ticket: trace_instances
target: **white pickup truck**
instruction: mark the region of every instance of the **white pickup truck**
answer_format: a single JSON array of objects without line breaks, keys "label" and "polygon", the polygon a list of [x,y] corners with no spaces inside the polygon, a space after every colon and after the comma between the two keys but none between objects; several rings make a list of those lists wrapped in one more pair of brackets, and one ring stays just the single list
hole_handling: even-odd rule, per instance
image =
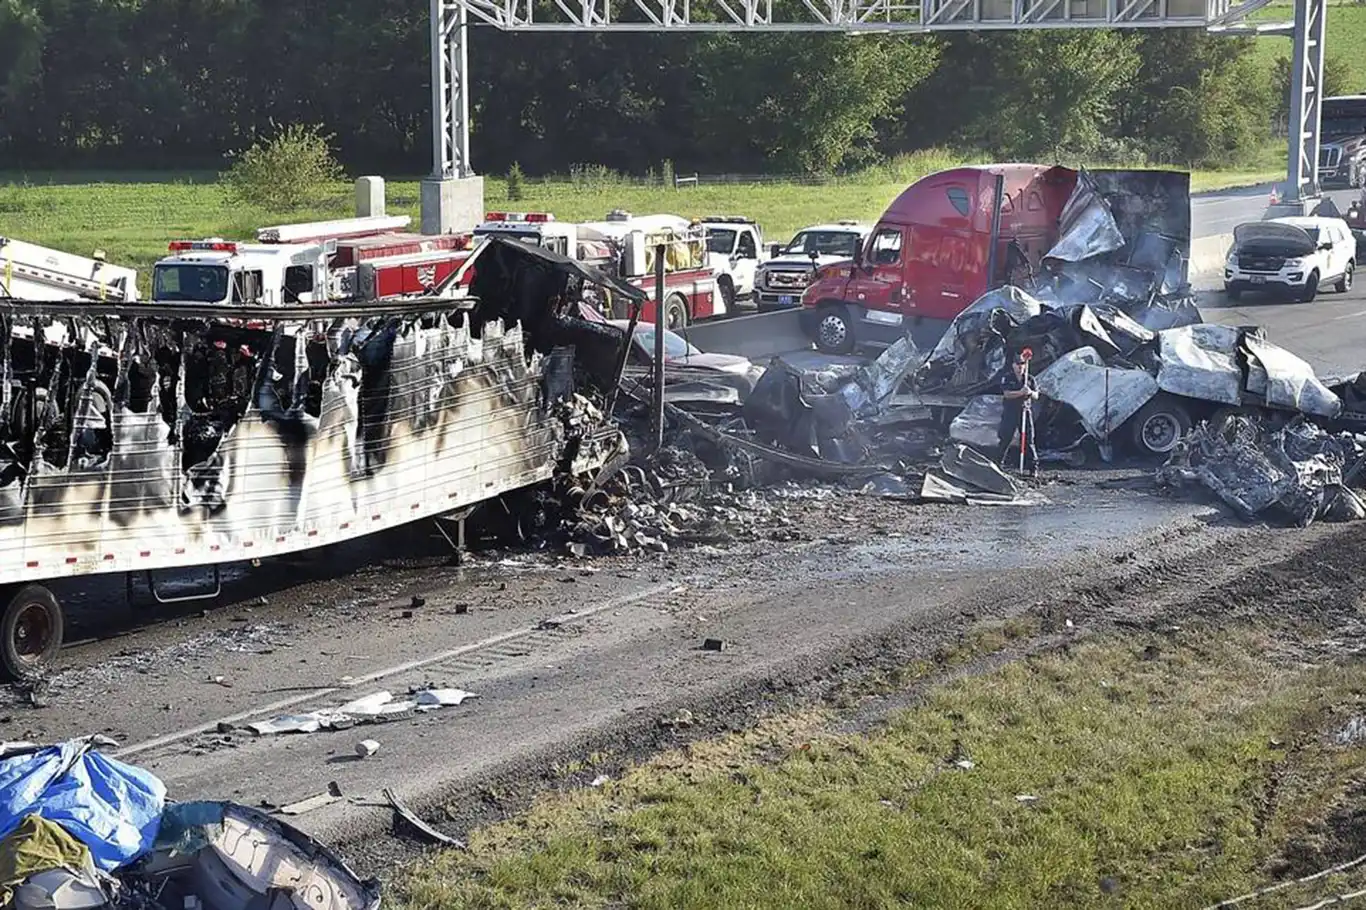
[{"label": "white pickup truck", "polygon": [[775,249],[771,257],[759,266],[755,280],[754,300],[760,312],[800,307],[802,294],[817,269],[838,261],[852,259],[868,238],[873,227],[852,221],[842,221],[837,223],[810,226],[799,231],[785,247]]},{"label": "white pickup truck", "polygon": [[753,220],[740,216],[710,216],[697,220],[705,232],[709,265],[717,275],[717,285],[725,304],[727,315],[734,315],[736,300],[751,298],[755,292],[755,277],[762,262],[768,258],[759,226]]}]

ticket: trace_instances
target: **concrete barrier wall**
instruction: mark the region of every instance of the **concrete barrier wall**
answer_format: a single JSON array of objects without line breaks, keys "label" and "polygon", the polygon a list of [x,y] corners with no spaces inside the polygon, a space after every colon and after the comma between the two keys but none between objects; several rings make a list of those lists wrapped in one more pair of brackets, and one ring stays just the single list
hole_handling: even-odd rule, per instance
[{"label": "concrete barrier wall", "polygon": [[794,309],[727,319],[711,320],[690,326],[680,333],[699,349],[706,352],[733,354],[760,361],[776,354],[805,349],[811,346],[809,339],[802,333],[798,320],[799,310]]},{"label": "concrete barrier wall", "polygon": [[1189,269],[1189,277],[1192,282],[1199,278],[1207,278],[1221,275],[1228,251],[1232,247],[1234,239],[1232,234],[1223,234],[1199,238],[1192,241]]}]

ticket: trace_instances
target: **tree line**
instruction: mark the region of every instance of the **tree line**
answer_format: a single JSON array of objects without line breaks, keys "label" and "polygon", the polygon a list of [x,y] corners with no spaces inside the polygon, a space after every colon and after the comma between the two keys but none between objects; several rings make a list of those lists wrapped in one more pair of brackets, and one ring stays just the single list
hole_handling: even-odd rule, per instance
[{"label": "tree line", "polygon": [[[1001,158],[1145,160],[1193,166],[1237,164],[1263,148],[1287,95],[1288,67],[1259,67],[1251,39],[1210,36],[1199,30],[1041,31],[950,35],[509,33],[475,26],[470,37],[472,151],[476,172],[502,174],[515,162],[528,174],[560,173],[587,162],[638,175],[672,161],[681,171],[822,174],[857,168],[891,155],[933,146],[972,148]],[[412,0],[0,0],[0,167],[215,168],[279,124],[317,123],[333,134],[340,158],[350,169],[419,174],[430,168],[428,4]]]}]

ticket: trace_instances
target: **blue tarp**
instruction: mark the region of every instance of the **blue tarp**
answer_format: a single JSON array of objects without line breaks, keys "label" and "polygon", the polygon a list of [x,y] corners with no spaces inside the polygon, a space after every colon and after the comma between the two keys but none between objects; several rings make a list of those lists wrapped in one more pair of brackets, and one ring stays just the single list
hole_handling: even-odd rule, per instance
[{"label": "blue tarp", "polygon": [[94,752],[86,739],[81,739],[0,760],[0,839],[8,835],[26,816],[35,814],[60,825],[88,847],[97,867],[108,873],[132,861],[151,847],[157,835],[166,793],[164,783],[148,772]]}]

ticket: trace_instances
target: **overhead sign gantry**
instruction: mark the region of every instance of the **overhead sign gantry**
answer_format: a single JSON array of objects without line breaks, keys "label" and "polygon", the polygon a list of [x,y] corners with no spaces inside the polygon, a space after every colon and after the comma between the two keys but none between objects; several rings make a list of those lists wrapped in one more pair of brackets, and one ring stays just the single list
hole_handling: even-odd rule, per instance
[{"label": "overhead sign gantry", "polygon": [[1122,28],[1199,28],[1215,34],[1293,37],[1290,150],[1284,203],[1303,207],[1318,194],[1321,94],[1326,16],[1325,0],[1294,0],[1294,22],[1255,22],[1250,18],[1272,0],[1004,0],[804,0],[785,14],[775,10],[772,0],[517,0],[430,0],[433,67],[434,172],[423,188],[423,226],[427,233],[473,227],[459,222],[482,213],[482,181],[473,173],[469,157],[467,44],[470,24],[486,25],[509,31],[716,32],[757,32],[926,33],[961,31]]}]

